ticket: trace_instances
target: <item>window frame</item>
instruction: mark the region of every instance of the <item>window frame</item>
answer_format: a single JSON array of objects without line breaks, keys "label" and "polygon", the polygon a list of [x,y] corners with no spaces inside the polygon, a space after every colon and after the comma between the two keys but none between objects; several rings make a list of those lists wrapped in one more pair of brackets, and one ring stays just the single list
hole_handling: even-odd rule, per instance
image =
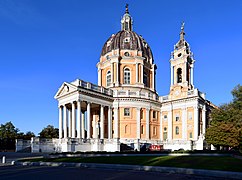
[{"label": "window frame", "polygon": [[129,117],[130,115],[130,108],[124,108],[124,117]]},{"label": "window frame", "polygon": [[157,117],[157,113],[156,112],[158,111],[153,110],[153,119],[156,119]]},{"label": "window frame", "polygon": [[192,139],[193,137],[193,133],[191,131],[189,134],[189,138]]},{"label": "window frame", "polygon": [[177,125],[175,128],[175,134],[178,135],[179,135],[179,127]]},{"label": "window frame", "polygon": [[[108,86],[106,87],[111,86],[111,71],[109,69],[106,74],[106,86]],[[109,81],[110,81],[110,82],[109,83]]]},{"label": "window frame", "polygon": [[129,68],[125,67],[123,71],[124,75],[123,73],[123,83],[127,85],[131,84],[131,72]]},{"label": "window frame", "polygon": [[177,83],[182,83],[182,68],[178,68],[177,71]]},{"label": "window frame", "polygon": [[178,114],[176,114],[175,119],[175,120],[177,123],[180,119],[180,115]]}]

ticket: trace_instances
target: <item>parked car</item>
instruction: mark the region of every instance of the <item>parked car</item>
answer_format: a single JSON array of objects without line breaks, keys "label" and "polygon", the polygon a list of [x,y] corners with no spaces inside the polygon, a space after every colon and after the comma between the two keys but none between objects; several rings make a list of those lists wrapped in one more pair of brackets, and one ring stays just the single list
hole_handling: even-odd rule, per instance
[{"label": "parked car", "polygon": [[163,145],[150,145],[149,147],[149,151],[162,151],[163,149]]}]

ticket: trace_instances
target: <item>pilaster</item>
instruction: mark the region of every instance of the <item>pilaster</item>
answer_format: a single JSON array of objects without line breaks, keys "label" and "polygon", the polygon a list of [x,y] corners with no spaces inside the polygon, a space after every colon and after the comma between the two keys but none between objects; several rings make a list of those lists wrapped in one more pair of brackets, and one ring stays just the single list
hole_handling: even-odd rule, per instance
[{"label": "pilaster", "polygon": [[150,138],[150,124],[149,126],[150,118],[150,109],[146,108],[146,139],[149,140]]},{"label": "pilaster", "polygon": [[141,125],[140,118],[140,108],[136,108],[136,114],[137,112],[136,116],[137,120],[136,118],[137,133],[137,139],[140,139],[140,129]]}]

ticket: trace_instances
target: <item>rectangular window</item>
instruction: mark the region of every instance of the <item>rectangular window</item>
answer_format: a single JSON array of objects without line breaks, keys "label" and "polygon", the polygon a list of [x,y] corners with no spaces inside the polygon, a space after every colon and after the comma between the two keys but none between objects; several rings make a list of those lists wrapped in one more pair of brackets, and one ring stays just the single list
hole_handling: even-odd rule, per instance
[{"label": "rectangular window", "polygon": [[179,135],[179,128],[180,127],[176,126],[175,131],[176,135]]},{"label": "rectangular window", "polygon": [[177,121],[179,121],[179,114],[176,114],[175,119]]},{"label": "rectangular window", "polygon": [[130,108],[124,108],[124,116],[130,116]]},{"label": "rectangular window", "polygon": [[167,140],[167,132],[163,132],[163,140]]},{"label": "rectangular window", "polygon": [[192,138],[192,132],[190,132],[189,137]]},{"label": "rectangular window", "polygon": [[140,114],[140,118],[143,119],[143,110],[141,108]]},{"label": "rectangular window", "polygon": [[153,111],[153,118],[156,118],[156,111]]}]

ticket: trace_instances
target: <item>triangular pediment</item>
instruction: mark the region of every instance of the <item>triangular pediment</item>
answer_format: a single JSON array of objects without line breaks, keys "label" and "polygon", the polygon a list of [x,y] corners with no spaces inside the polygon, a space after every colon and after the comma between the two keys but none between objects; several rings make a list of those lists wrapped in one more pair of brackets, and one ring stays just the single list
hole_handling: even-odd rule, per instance
[{"label": "triangular pediment", "polygon": [[77,90],[77,86],[74,85],[66,82],[64,82],[59,89],[54,97],[56,99],[57,99],[62,96],[70,93]]}]

